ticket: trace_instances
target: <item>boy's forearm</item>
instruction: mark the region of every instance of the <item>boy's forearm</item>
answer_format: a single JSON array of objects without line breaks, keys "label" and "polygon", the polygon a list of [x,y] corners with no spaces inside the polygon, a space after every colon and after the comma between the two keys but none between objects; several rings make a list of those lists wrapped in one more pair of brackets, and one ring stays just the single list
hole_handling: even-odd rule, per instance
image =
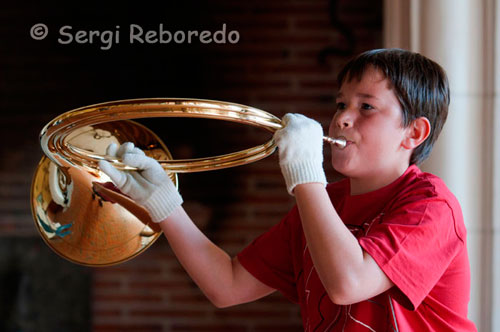
[{"label": "boy's forearm", "polygon": [[[383,290],[387,287],[385,281],[378,283],[377,276],[382,274],[375,273],[369,278],[365,278],[374,266],[367,266],[367,255],[361,247],[358,241],[342,221],[333,206],[323,184],[310,183],[297,186],[294,192],[302,222],[303,228],[310,254],[318,274],[325,288],[333,301],[339,304],[346,304],[350,302],[372,297],[378,293],[378,289]],[[369,264],[374,265],[373,259],[369,258]]]},{"label": "boy's forearm", "polygon": [[233,274],[231,257],[224,251],[207,238],[197,227],[186,213],[182,207],[179,207],[165,220],[160,225],[169,243],[177,258],[193,280],[208,298],[213,303],[217,306],[224,302],[227,302],[227,297],[232,296],[229,292]]},{"label": "boy's forearm", "polygon": [[354,271],[361,263],[362,259],[362,250],[357,240],[345,226],[338,215],[331,202],[322,184],[313,184],[298,185],[294,191],[309,251],[319,276],[325,288],[333,293],[340,293],[339,287],[343,284],[351,283]]}]

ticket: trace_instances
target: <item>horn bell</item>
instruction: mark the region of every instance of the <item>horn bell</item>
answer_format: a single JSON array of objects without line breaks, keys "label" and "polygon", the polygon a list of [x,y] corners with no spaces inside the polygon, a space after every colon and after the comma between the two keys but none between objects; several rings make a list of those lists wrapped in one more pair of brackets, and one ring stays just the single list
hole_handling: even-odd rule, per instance
[{"label": "horn bell", "polygon": [[[128,197],[117,190],[106,175],[97,168],[88,165],[72,163],[63,158],[58,159],[57,163],[47,157],[43,156],[34,174],[31,191],[31,205],[36,227],[45,243],[60,256],[77,264],[89,266],[107,266],[121,263],[138,255],[152,245],[162,233],[158,225],[152,222],[147,212]],[[149,156],[158,160],[172,160],[172,156],[163,142],[150,129],[129,119],[110,122],[85,126],[71,132],[66,139],[71,146],[98,155],[105,155],[107,146],[111,143],[121,144],[130,140]],[[176,186],[178,185],[175,173],[169,174]]]}]

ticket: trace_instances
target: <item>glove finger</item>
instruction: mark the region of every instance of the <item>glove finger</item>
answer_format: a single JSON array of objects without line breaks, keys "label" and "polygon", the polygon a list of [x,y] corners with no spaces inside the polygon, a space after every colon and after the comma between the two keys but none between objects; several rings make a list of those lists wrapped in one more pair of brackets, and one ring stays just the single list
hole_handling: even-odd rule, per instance
[{"label": "glove finger", "polygon": [[152,183],[158,184],[164,181],[168,177],[167,175],[157,160],[140,154],[129,153],[124,156],[123,160],[126,164],[137,168],[141,170],[140,174],[147,180]]},{"label": "glove finger", "polygon": [[105,174],[109,176],[113,183],[119,188],[123,187],[126,181],[126,175],[122,172],[113,167],[110,163],[104,160],[100,160],[102,161],[99,161],[99,167]]},{"label": "glove finger", "polygon": [[297,130],[297,126],[298,128],[301,117],[308,119],[300,114],[290,113],[288,113],[284,115],[282,119],[282,123],[283,127],[275,132],[275,141],[279,142],[280,140],[290,136],[292,132]]},{"label": "glove finger", "polygon": [[130,153],[134,148],[134,144],[131,142],[126,142],[120,146],[117,152],[116,157],[123,159],[123,158],[126,153]]},{"label": "glove finger", "polygon": [[142,172],[143,177],[152,183],[156,184],[160,184],[165,181],[171,181],[170,177],[169,177],[165,171],[157,161],[155,160],[156,165],[153,167],[148,168]]},{"label": "glove finger", "polygon": [[129,152],[124,155],[122,159],[124,163],[132,167],[138,168],[139,170],[143,171],[148,169],[149,168],[154,167],[154,164],[158,162],[157,161],[153,159],[142,154]]},{"label": "glove finger", "polygon": [[274,133],[273,137],[279,148],[281,141],[289,139],[290,133],[292,129],[295,119],[295,115],[297,114],[288,113],[282,118],[282,122],[283,128],[279,129]]},{"label": "glove finger", "polygon": [[112,143],[110,144],[109,144],[106,150],[106,154],[109,156],[114,157],[116,157],[116,153],[118,149],[118,145],[116,143]]},{"label": "glove finger", "polygon": [[144,155],[145,155],[144,151],[137,147],[134,147],[129,153],[133,154]]},{"label": "glove finger", "polygon": [[292,121],[294,114],[290,113],[288,113],[284,115],[281,120],[282,128],[276,130],[273,136],[275,140],[275,141],[279,141],[280,138],[287,132],[287,128],[290,122],[291,121]]},{"label": "glove finger", "polygon": [[299,133],[301,135],[316,135],[323,135],[323,129],[320,123],[313,119],[307,117],[301,114],[295,113],[297,114],[287,113],[283,118],[282,122],[285,126],[281,130],[284,136],[284,132],[294,133],[295,136]]},{"label": "glove finger", "polygon": [[273,138],[276,144],[279,146],[279,144],[281,141],[285,132],[284,133],[283,129],[279,129],[274,133]]},{"label": "glove finger", "polygon": [[288,114],[285,114],[282,118],[281,122],[284,128],[285,127],[286,127],[290,120],[293,116],[294,115],[290,113],[286,113]]}]

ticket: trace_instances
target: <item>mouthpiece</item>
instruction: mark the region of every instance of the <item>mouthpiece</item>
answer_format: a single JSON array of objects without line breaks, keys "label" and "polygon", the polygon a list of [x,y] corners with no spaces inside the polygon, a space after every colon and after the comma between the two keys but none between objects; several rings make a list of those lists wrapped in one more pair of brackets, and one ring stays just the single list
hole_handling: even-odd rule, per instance
[{"label": "mouthpiece", "polygon": [[338,147],[342,149],[345,148],[345,147],[347,143],[345,139],[340,138],[338,139],[327,136],[324,136],[323,139],[326,142],[337,145]]}]

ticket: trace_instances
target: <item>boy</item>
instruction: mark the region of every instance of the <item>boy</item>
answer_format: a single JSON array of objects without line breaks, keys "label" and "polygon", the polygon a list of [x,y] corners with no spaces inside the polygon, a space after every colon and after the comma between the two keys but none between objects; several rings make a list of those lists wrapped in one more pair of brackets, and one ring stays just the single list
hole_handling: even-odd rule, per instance
[{"label": "boy", "polygon": [[289,193],[295,196],[297,204],[282,221],[260,237],[232,259],[199,231],[181,207],[182,199],[168,177],[155,160],[147,157],[130,143],[108,147],[108,154],[123,159],[125,163],[145,171],[128,173],[120,172],[104,161],[99,165],[120,189],[146,207],[155,222],[159,222],[172,248],[183,266],[209,299],[219,308],[255,300],[278,290],[291,300],[300,304],[305,331],[476,331],[474,324],[466,318],[469,298],[470,271],[466,246],[466,234],[459,203],[438,177],[420,171],[417,166],[428,156],[446,119],[449,101],[449,90],[446,75],[439,65],[418,54],[396,49],[367,51],[349,62],[338,76],[340,89],[336,99],[337,108],[329,128],[329,136],[346,139],[348,145],[343,149],[332,145],[332,166],[347,178],[327,186],[322,164],[322,127],[316,122],[298,114],[287,114],[283,119],[285,127],[274,134],[279,149],[280,165]]}]

